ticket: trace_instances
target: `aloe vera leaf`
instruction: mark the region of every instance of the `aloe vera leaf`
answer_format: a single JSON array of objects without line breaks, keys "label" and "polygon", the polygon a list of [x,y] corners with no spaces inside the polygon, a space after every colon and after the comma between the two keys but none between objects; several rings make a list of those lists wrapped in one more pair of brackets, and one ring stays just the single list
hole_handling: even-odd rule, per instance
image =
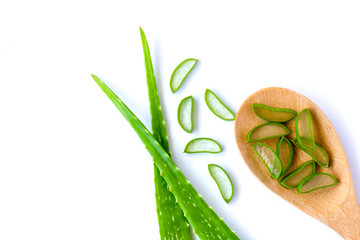
[{"label": "aloe vera leaf", "polygon": [[308,176],[304,179],[302,181],[299,185],[297,191],[299,193],[308,193],[313,191],[319,189],[330,187],[336,185],[338,182],[336,178],[332,175],[328,173],[315,173],[313,174]]},{"label": "aloe vera leaf", "polygon": [[229,239],[234,240],[239,239],[236,235],[214,211],[208,205],[182,173],[172,160],[169,155],[143,124],[125,104],[114,94],[110,88],[94,75],[92,75],[93,79],[110,99],[137,133],[139,137],[152,157],[159,170],[175,197],[178,203],[184,212],[187,219],[200,239],[206,240],[211,239]]},{"label": "aloe vera leaf", "polygon": [[276,149],[276,152],[278,156],[282,163],[283,168],[282,175],[284,175],[289,169],[292,163],[293,157],[293,150],[291,142],[285,137],[283,136],[280,138],[279,138]]},{"label": "aloe vera leaf", "polygon": [[189,133],[191,133],[193,129],[193,100],[192,96],[188,96],[181,100],[181,101],[178,108],[178,120],[179,124],[183,130]]},{"label": "aloe vera leaf", "polygon": [[185,79],[191,71],[195,66],[198,60],[199,59],[190,58],[188,59],[186,59],[179,64],[175,69],[172,74],[170,80],[170,87],[172,92],[175,93],[180,87]]},{"label": "aloe vera leaf", "polygon": [[287,135],[291,132],[290,131],[287,127],[280,123],[273,122],[267,123],[259,125],[250,130],[247,136],[246,142],[253,142],[263,140],[265,139],[279,137]]},{"label": "aloe vera leaf", "polygon": [[315,164],[316,163],[312,160],[305,162],[293,171],[287,175],[280,181],[280,185],[281,185],[287,188],[297,188],[301,181],[306,177],[310,175],[315,173],[316,168]]},{"label": "aloe vera leaf", "polygon": [[215,181],[220,191],[223,198],[226,203],[229,203],[233,196],[234,191],[232,182],[229,176],[225,170],[221,167],[219,165],[213,164],[209,164],[208,167],[209,172],[212,177]]},{"label": "aloe vera leaf", "polygon": [[[310,111],[306,108],[305,107],[297,116],[295,122],[295,127],[296,137],[299,141],[300,144],[306,149],[311,151],[315,150],[315,143],[312,128],[312,121]],[[302,139],[307,139],[307,141],[302,141]]]},{"label": "aloe vera leaf", "polygon": [[195,138],[188,142],[184,150],[185,153],[218,153],[222,151],[222,149],[219,143],[214,140],[210,138]]},{"label": "aloe vera leaf", "polygon": [[233,112],[216,96],[215,93],[208,89],[206,89],[205,94],[205,101],[208,107],[215,115],[224,120],[230,121],[235,119],[235,116]]},{"label": "aloe vera leaf", "polygon": [[[305,148],[300,144],[298,139],[296,138],[292,140],[292,141],[296,147],[303,151],[313,158],[313,160],[321,166],[327,168],[328,168],[329,161],[329,157],[325,149],[319,144],[315,142],[315,150],[313,151],[311,151]],[[303,142],[307,141],[305,140],[307,139],[302,139]]]},{"label": "aloe vera leaf", "polygon": [[252,107],[254,112],[259,118],[272,122],[286,122],[292,119],[297,115],[296,111],[292,110],[293,109],[281,108],[273,107],[262,104],[252,104]]},{"label": "aloe vera leaf", "polygon": [[[166,182],[161,175],[155,164],[154,165],[154,175],[155,191],[160,237],[162,239],[177,239],[192,240],[190,229],[183,212],[179,205],[176,203],[176,199],[169,190]],[[170,156],[170,149],[166,129],[156,83],[149,47],[147,42],[146,35],[140,27],[140,32],[144,55],[144,60],[146,72],[146,77],[148,89],[153,136]]]},{"label": "aloe vera leaf", "polygon": [[282,173],[282,168],[283,170],[282,164],[279,158],[275,152],[271,147],[266,144],[262,143],[255,143],[254,145],[253,143],[253,148],[256,154],[262,161],[268,170],[272,178],[279,179]]}]

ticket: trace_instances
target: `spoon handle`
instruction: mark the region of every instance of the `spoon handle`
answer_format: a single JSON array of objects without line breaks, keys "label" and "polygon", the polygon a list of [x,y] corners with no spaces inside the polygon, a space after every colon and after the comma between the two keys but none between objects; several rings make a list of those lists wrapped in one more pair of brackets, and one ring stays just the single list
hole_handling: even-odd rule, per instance
[{"label": "spoon handle", "polygon": [[352,196],[348,196],[347,200],[345,200],[342,206],[333,214],[328,217],[327,225],[329,226],[339,233],[345,240],[360,240],[360,206],[358,202],[354,191],[352,191]]}]

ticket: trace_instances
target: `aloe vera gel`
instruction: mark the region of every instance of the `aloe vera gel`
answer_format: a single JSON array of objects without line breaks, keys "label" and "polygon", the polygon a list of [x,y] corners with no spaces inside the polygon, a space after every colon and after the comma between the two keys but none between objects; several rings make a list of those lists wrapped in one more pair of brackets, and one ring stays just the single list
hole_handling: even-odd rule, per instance
[{"label": "aloe vera gel", "polygon": [[176,67],[171,76],[170,83],[170,87],[172,92],[175,93],[180,87],[181,86],[188,75],[195,66],[198,60],[193,58],[188,58],[190,59],[186,59],[183,61]]},{"label": "aloe vera gel", "polygon": [[266,123],[257,126],[250,130],[250,131],[247,137],[247,142],[251,142],[263,140],[270,138],[272,138],[284,136],[288,135],[290,133],[289,129],[285,126],[279,123]]},{"label": "aloe vera gel", "polygon": [[304,163],[292,172],[290,173],[281,180],[280,183],[283,186],[287,188],[297,188],[297,187],[304,178],[312,174],[314,174],[316,169],[315,162],[311,160],[311,161],[306,162]]},{"label": "aloe vera gel", "polygon": [[296,118],[295,124],[296,138],[297,138],[300,145],[304,148],[311,151],[315,150],[315,145],[313,133],[312,128],[312,122],[311,115],[309,109],[306,108],[300,112]]},{"label": "aloe vera gel", "polygon": [[206,89],[205,94],[205,101],[209,109],[218,117],[224,120],[226,120],[230,121],[235,119],[235,116],[233,112],[216,96],[214,92],[209,89]]},{"label": "aloe vera gel", "polygon": [[282,173],[282,164],[278,156],[275,151],[271,149],[271,147],[263,143],[257,143],[253,145],[253,148],[257,156],[262,160],[269,172],[271,176],[272,177],[278,180]]},{"label": "aloe vera gel", "polygon": [[313,191],[319,189],[330,187],[336,185],[338,181],[337,180],[334,176],[328,173],[315,173],[311,175],[302,180],[297,189],[298,193],[308,193]]},{"label": "aloe vera gel", "polygon": [[189,96],[185,98],[181,100],[181,101],[178,108],[178,121],[183,130],[189,133],[191,133],[193,130],[193,97],[191,96]]},{"label": "aloe vera gel", "polygon": [[228,202],[232,199],[234,190],[233,189],[233,185],[231,180],[229,176],[225,170],[221,167],[219,165],[213,164],[209,164],[208,167],[209,172],[212,177],[216,183],[218,187],[225,202],[230,203]]},{"label": "aloe vera gel", "polygon": [[254,112],[258,117],[271,122],[286,122],[290,120],[296,116],[297,114],[294,110],[290,109],[284,108],[273,107],[262,104],[252,104],[252,107]]},{"label": "aloe vera gel", "polygon": [[283,175],[289,170],[289,169],[292,163],[293,155],[293,150],[291,142],[285,137],[283,136],[279,138],[276,148],[276,152],[278,156],[281,161],[283,168],[282,176]]},{"label": "aloe vera gel", "polygon": [[222,149],[219,143],[214,140],[210,138],[197,138],[190,141],[189,141],[184,150],[185,153],[218,153],[222,151]]}]

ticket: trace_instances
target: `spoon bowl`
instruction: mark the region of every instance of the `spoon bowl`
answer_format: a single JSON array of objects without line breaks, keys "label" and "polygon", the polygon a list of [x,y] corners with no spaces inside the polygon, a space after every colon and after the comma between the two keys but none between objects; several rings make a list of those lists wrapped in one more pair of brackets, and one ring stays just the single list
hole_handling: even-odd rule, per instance
[{"label": "spoon bowl", "polygon": [[[346,156],[339,138],[334,128],[329,120],[323,112],[310,100],[304,96],[298,93],[284,88],[272,87],[259,90],[247,98],[240,108],[236,116],[235,123],[235,134],[237,145],[243,158],[247,165],[260,181],[266,185],[269,189],[290,203],[311,216],[321,221],[336,231],[346,239],[360,240],[360,208],[357,200],[349,167]],[[269,173],[265,166],[255,153],[252,147],[253,143],[246,142],[247,135],[252,128],[266,122],[255,115],[252,109],[252,104],[256,103],[264,104],[272,107],[287,108],[292,109],[299,113],[303,108],[308,108],[311,114],[314,138],[327,152],[330,160],[328,168],[324,168],[317,165],[316,172],[326,172],[332,174],[338,181],[337,185],[327,188],[317,190],[310,193],[302,194],[298,194],[295,189],[288,189],[281,186],[275,179],[271,178]],[[311,160],[311,157],[298,149],[293,145],[294,153],[292,166],[287,173],[292,171],[306,161]],[[283,124],[288,127],[291,132],[287,137],[291,139],[295,138],[295,118]],[[267,144],[275,150],[278,138],[274,138],[261,141]]]}]

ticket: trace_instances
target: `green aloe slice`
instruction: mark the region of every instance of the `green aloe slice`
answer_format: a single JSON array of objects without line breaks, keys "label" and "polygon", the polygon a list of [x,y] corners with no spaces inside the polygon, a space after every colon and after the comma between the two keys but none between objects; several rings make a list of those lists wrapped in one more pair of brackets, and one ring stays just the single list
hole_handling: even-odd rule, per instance
[{"label": "green aloe slice", "polygon": [[279,138],[276,149],[276,152],[278,156],[282,163],[283,168],[282,175],[284,175],[289,169],[292,163],[293,157],[293,150],[291,142],[285,137],[283,136],[280,138]]},{"label": "green aloe slice", "polygon": [[272,150],[271,147],[266,144],[262,143],[255,143],[254,145],[253,143],[253,148],[256,154],[262,161],[265,165],[269,172],[273,178],[278,179],[281,175],[283,167],[281,162],[275,151]]},{"label": "green aloe slice", "polygon": [[[303,151],[313,158],[313,160],[319,164],[321,166],[327,168],[329,163],[329,157],[327,153],[323,147],[319,144],[315,142],[315,150],[312,151],[307,149],[301,145],[298,139],[296,138],[292,140],[292,141],[296,147]],[[308,140],[304,138],[300,138],[302,139],[302,142],[306,142]]]},{"label": "green aloe slice", "polygon": [[287,188],[297,188],[301,181],[306,177],[310,175],[315,173],[316,168],[315,164],[316,163],[312,160],[305,162],[293,171],[283,178],[280,182],[281,185]]},{"label": "green aloe slice", "polygon": [[280,123],[272,122],[268,123],[267,123],[259,125],[250,130],[250,131],[247,136],[247,142],[253,142],[262,140],[270,138],[279,137],[287,135],[291,132],[290,131],[287,127]]},{"label": "green aloe slice", "polygon": [[233,112],[216,96],[215,93],[208,89],[206,89],[205,94],[205,101],[210,110],[217,116],[222,119],[225,120],[230,121],[235,119],[235,116]]},{"label": "green aloe slice", "polygon": [[236,235],[214,211],[208,205],[182,173],[172,160],[170,156],[138,118],[134,114],[111,89],[106,86],[101,80],[94,75],[91,76],[127,120],[139,137],[152,157],[161,174],[169,186],[177,201],[183,211],[185,216],[193,228],[194,232],[198,235],[200,239],[215,239],[219,240],[224,239],[230,239],[235,240],[239,239]]},{"label": "green aloe slice", "polygon": [[[296,138],[298,138],[300,143],[305,149],[310,150],[315,150],[315,143],[312,128],[312,123],[310,111],[306,108],[300,112],[296,118],[295,122],[295,126]],[[302,139],[306,139],[308,141],[302,141]]]},{"label": "green aloe slice", "polygon": [[172,92],[175,93],[180,87],[185,79],[196,64],[198,60],[199,59],[190,58],[188,59],[186,59],[183,61],[176,67],[171,76],[170,83],[170,87]]},{"label": "green aloe slice", "polygon": [[297,191],[299,193],[308,193],[313,191],[319,189],[330,187],[336,185],[338,182],[336,178],[332,175],[328,173],[316,173],[309,176],[302,180],[302,181],[299,185]]},{"label": "green aloe slice", "polygon": [[272,122],[286,122],[294,118],[297,114],[297,112],[291,109],[273,107],[262,104],[252,104],[252,107],[255,114],[262,119]]},{"label": "green aloe slice", "polygon": [[212,177],[215,181],[218,187],[225,202],[230,203],[228,202],[232,199],[234,190],[233,189],[233,185],[231,180],[229,176],[225,170],[221,167],[219,165],[213,164],[209,164],[208,167],[209,172]]},{"label": "green aloe slice", "polygon": [[178,120],[179,124],[183,129],[185,131],[189,133],[191,133],[193,129],[193,98],[192,96],[188,96],[181,100],[181,101],[178,108]]},{"label": "green aloe slice", "polygon": [[[189,225],[185,217],[183,212],[172,193],[168,190],[168,185],[164,179],[160,174],[158,167],[154,163],[154,174],[155,192],[159,230],[161,239],[172,239],[175,235],[179,239],[190,240],[192,239]],[[170,157],[170,149],[163,115],[157,88],[150,52],[145,34],[140,27],[140,33],[143,47],[146,76],[150,106],[151,119],[153,134],[154,138],[158,141]]]},{"label": "green aloe slice", "polygon": [[218,153],[222,151],[222,149],[219,143],[218,143],[214,140],[210,138],[195,138],[188,142],[184,150],[185,153]]}]

